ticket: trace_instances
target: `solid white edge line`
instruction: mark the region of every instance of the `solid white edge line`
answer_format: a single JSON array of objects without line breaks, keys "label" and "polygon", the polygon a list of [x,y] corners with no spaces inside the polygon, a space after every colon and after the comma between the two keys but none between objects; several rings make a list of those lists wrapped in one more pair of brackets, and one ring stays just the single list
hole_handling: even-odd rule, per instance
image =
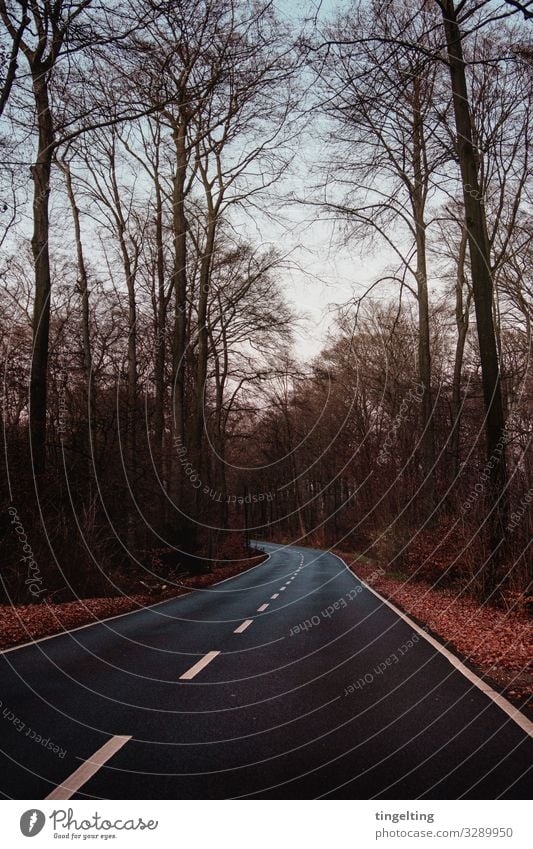
[{"label": "solid white edge line", "polygon": [[54,789],[49,795],[44,798],[47,800],[68,800],[121,748],[131,739],[131,736],[124,736],[118,735],[113,737],[109,740],[89,758],[85,761],[63,782]]},{"label": "solid white edge line", "polygon": [[216,657],[222,653],[218,651],[210,651],[205,655],[184,673],[179,676],[179,680],[191,680]]},{"label": "solid white edge line", "polygon": [[[68,634],[91,627],[97,626],[106,622],[131,615],[143,612],[157,607],[186,597],[193,594],[198,589],[193,589],[185,593],[163,600],[159,602],[132,610],[81,625],[74,628],[61,630],[56,633],[48,635],[20,644],[3,649],[0,649],[0,655],[5,654]],[[267,559],[245,571],[221,580],[211,585],[207,589],[214,587],[231,580],[236,579],[266,564],[272,555],[264,551],[260,552],[267,554]],[[10,607],[16,607],[16,605],[10,605]]]},{"label": "solid white edge line", "polygon": [[402,611],[353,572],[342,558],[332,552],[328,552],[341,561],[347,570],[367,589],[377,597],[436,649],[465,677],[504,711],[524,731],[533,738],[533,723],[516,707],[503,696],[497,692],[461,662],[459,658],[447,649],[438,641],[421,628]]},{"label": "solid white edge line", "polygon": [[253,620],[251,619],[246,619],[235,629],[233,633],[239,634],[244,632],[253,622]]},{"label": "solid white edge line", "polygon": [[258,613],[262,612],[268,608],[269,606],[269,604],[267,603],[262,604],[257,610]]}]

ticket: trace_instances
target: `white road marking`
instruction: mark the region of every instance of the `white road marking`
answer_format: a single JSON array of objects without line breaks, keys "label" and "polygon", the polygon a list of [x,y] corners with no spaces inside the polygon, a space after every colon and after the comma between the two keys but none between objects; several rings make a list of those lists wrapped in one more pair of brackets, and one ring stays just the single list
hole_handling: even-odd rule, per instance
[{"label": "white road marking", "polygon": [[186,672],[180,676],[180,680],[191,680],[216,657],[222,652],[218,651],[210,651]]},{"label": "white road marking", "polygon": [[279,593],[276,593],[271,596],[271,600],[274,600],[279,597]]},{"label": "white road marking", "polygon": [[262,612],[265,610],[269,607],[269,603],[265,603],[258,608],[257,612]]},{"label": "white road marking", "polygon": [[53,790],[46,798],[48,800],[66,800],[71,798],[111,757],[131,739],[131,736],[114,736],[109,740],[77,769],[60,785]]},{"label": "white road marking", "polygon": [[253,620],[251,619],[247,619],[240,625],[235,629],[233,633],[242,633],[252,624]]},{"label": "white road marking", "polygon": [[407,615],[363,580],[357,576],[339,556],[329,552],[343,563],[346,569],[368,590],[378,598],[408,624],[413,630],[419,634],[436,649],[461,673],[474,685],[485,694],[494,702],[529,735],[533,737],[533,723],[523,713],[500,694],[494,690],[478,676],[465,666],[456,656],[420,627]]},{"label": "white road marking", "polygon": [[[0,655],[5,654],[65,635],[89,628],[94,627],[112,620],[144,612],[147,610],[155,610],[159,607],[167,606],[171,603],[198,592],[211,592],[212,588],[228,581],[240,578],[244,573],[238,573],[215,583],[202,590],[195,589],[178,596],[150,605],[108,617],[73,628],[63,630],[57,633],[31,640],[27,642],[4,649],[0,650]],[[267,560],[263,561],[255,566],[246,570],[246,574],[266,564],[272,555],[270,553],[264,552],[267,553]],[[173,619],[175,617],[167,617]]]},{"label": "white road marking", "polygon": [[280,588],[280,591],[284,591],[286,588],[286,586],[284,586]]}]

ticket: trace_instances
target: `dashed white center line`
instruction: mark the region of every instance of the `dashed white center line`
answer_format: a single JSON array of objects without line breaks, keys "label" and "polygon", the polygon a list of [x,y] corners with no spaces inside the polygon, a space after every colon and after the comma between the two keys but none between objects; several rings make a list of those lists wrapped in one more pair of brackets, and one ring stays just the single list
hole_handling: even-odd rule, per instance
[{"label": "dashed white center line", "polygon": [[117,735],[110,739],[77,769],[61,784],[52,791],[46,798],[48,800],[66,800],[71,798],[104,764],[127,742],[131,739],[131,736],[123,736]]},{"label": "dashed white center line", "polygon": [[242,633],[252,624],[253,620],[251,619],[247,619],[240,625],[235,629],[233,633]]},{"label": "dashed white center line", "polygon": [[276,593],[271,596],[271,600],[274,600],[279,597],[279,593]]},{"label": "dashed white center line", "polygon": [[266,603],[262,605],[257,609],[257,612],[262,612],[268,608],[270,604]]},{"label": "dashed white center line", "polygon": [[286,588],[286,586],[284,586],[280,588],[280,591],[284,591]]},{"label": "dashed white center line", "polygon": [[222,652],[218,651],[210,651],[186,672],[180,676],[180,680],[191,680],[216,657]]}]

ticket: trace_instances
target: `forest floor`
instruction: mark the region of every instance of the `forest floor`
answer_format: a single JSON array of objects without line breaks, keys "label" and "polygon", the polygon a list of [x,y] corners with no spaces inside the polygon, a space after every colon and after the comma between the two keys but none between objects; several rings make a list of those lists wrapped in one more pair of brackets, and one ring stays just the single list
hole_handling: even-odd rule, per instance
[{"label": "forest floor", "polygon": [[410,578],[406,575],[384,571],[378,563],[339,550],[337,553],[357,576],[407,614],[456,654],[483,679],[521,708],[529,717],[533,717],[533,622],[524,611],[514,609],[504,610],[488,605],[483,605],[451,588],[437,588],[427,581]]},{"label": "forest floor", "polygon": [[[80,599],[61,603],[52,603],[45,600],[37,604],[15,605],[0,605],[0,650],[81,626],[94,623],[110,617],[141,609],[159,602],[180,596],[192,590],[211,586],[261,563],[267,558],[265,554],[258,555],[226,564],[214,564],[209,572],[199,575],[181,577],[177,580],[162,582],[152,591],[144,593],[131,593],[131,589],[126,589],[126,584],[120,584],[125,589],[110,597]],[[130,580],[130,588],[134,583]]]}]

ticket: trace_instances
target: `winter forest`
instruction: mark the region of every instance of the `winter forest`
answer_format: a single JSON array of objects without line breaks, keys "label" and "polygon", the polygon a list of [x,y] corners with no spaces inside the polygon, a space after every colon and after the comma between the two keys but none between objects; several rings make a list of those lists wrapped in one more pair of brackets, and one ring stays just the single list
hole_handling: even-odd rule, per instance
[{"label": "winter forest", "polygon": [[157,594],[219,570],[249,565],[253,541],[285,542],[351,552],[411,581],[424,580],[500,608],[526,610],[530,599],[533,503],[531,332],[532,328],[533,186],[529,148],[533,118],[532,3],[498,0],[365,0],[294,3],[289,0],[0,0],[0,326],[2,385],[2,605]]}]

